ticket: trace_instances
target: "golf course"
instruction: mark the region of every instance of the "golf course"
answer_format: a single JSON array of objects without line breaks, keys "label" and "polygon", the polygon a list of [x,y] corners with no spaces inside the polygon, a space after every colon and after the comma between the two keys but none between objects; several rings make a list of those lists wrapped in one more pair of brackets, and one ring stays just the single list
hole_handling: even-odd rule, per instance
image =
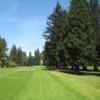
[{"label": "golf course", "polygon": [[0,100],[99,100],[100,98],[100,78],[99,76],[91,75],[79,75],[81,76],[69,74],[58,71],[52,70],[48,70],[44,67],[39,66],[35,66],[36,67],[26,67],[8,68],[10,69],[5,68],[0,70]]},{"label": "golf course", "polygon": [[100,100],[100,0],[0,0],[0,100]]}]

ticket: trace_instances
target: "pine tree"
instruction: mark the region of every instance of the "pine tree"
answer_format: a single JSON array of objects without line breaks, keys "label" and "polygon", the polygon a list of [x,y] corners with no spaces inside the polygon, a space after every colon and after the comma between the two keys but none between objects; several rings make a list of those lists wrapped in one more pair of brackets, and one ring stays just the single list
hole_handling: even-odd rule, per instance
[{"label": "pine tree", "polygon": [[63,40],[64,37],[62,36],[65,34],[66,18],[66,11],[62,9],[60,4],[59,3],[58,1],[57,4],[52,14],[49,16],[47,25],[48,25],[45,33],[44,36],[46,39],[45,46],[44,55],[45,57],[43,58],[47,58],[45,60],[48,66],[53,66],[57,67],[63,63],[63,65],[65,61],[63,60],[66,60],[61,58],[64,58],[64,54],[61,53],[64,51],[63,42],[62,44]]},{"label": "pine tree", "polygon": [[97,50],[94,60],[94,69],[95,71],[98,70],[98,66],[100,65],[100,7],[99,0],[90,0],[89,4],[90,12],[91,19],[93,28],[94,28],[95,32],[93,33],[95,33],[96,43],[96,52]]},{"label": "pine tree", "polygon": [[11,49],[10,53],[10,57],[12,61],[16,64],[17,64],[17,48],[15,44],[14,44]]},{"label": "pine tree", "polygon": [[3,68],[5,64],[6,66],[7,58],[7,54],[6,53],[8,49],[7,48],[7,44],[5,39],[0,37],[0,61],[2,69]]},{"label": "pine tree", "polygon": [[37,49],[36,51],[35,49],[34,56],[34,64],[36,65],[40,65],[41,57],[41,55],[39,49]]},{"label": "pine tree", "polygon": [[33,66],[34,64],[34,58],[31,53],[30,51],[29,53],[28,62],[28,66]]},{"label": "pine tree", "polygon": [[[82,65],[84,66],[87,62],[88,61],[90,62],[88,63],[89,65],[92,61],[91,57],[92,59],[94,56],[95,48],[95,44],[93,36],[93,32],[94,32],[91,25],[91,21],[88,13],[90,12],[88,12],[87,1],[85,0],[72,0],[71,3],[70,9],[69,12],[69,25],[70,29],[68,33],[68,36],[66,40],[66,46],[68,53],[70,57],[70,61],[69,61],[73,66],[74,64],[76,72],[79,72],[79,66]],[[91,54],[92,52],[93,56]]]},{"label": "pine tree", "polygon": [[20,66],[21,66],[23,62],[22,63],[23,57],[23,52],[20,46],[17,51],[17,65]]},{"label": "pine tree", "polygon": [[23,66],[27,66],[28,64],[28,58],[26,54],[27,53],[23,51],[22,54],[22,64]]}]

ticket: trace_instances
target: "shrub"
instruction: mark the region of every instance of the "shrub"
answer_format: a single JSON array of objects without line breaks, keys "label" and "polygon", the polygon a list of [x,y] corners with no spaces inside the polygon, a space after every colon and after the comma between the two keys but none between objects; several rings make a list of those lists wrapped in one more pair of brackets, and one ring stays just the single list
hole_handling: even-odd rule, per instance
[{"label": "shrub", "polygon": [[0,66],[2,66],[2,62],[0,60]]},{"label": "shrub", "polygon": [[6,65],[8,69],[8,67],[16,67],[16,64],[14,62],[8,61]]}]

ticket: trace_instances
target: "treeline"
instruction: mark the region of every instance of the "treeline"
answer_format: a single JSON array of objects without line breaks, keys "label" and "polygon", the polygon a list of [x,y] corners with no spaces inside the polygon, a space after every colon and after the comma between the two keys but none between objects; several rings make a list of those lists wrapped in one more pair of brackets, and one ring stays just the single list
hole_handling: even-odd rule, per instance
[{"label": "treeline", "polygon": [[14,44],[13,47],[11,49],[9,56],[9,61],[12,62],[18,66],[29,66],[40,65],[41,58],[41,54],[39,50],[40,49],[35,50],[34,55],[34,57],[30,51],[28,57],[26,53],[26,52],[21,49],[21,47],[17,48]]},{"label": "treeline", "polygon": [[21,49],[21,47],[17,48],[16,45],[13,45],[9,53],[6,52],[8,52],[7,43],[5,39],[0,37],[0,64],[1,68],[6,67],[10,67],[25,66],[29,66],[40,65],[41,64],[42,56],[39,50],[40,49],[35,50],[34,55],[34,57],[31,52],[30,52],[28,56],[27,56],[26,52]]},{"label": "treeline", "polygon": [[99,0],[71,0],[69,9],[67,10],[63,9],[60,4],[59,1],[57,4],[53,12],[48,18],[47,26],[45,31],[43,35],[46,41],[43,53],[44,57],[44,63],[46,66],[56,68],[54,69],[61,68],[68,70],[70,66],[70,69],[78,73],[80,69],[80,65],[81,66],[84,68],[81,70],[87,70],[87,66],[94,66],[94,70],[96,71],[98,70],[98,66],[100,66],[100,4]]},{"label": "treeline", "polygon": [[7,44],[5,39],[0,37],[0,66],[3,68],[7,61],[7,53],[6,53],[8,49],[7,48]]}]

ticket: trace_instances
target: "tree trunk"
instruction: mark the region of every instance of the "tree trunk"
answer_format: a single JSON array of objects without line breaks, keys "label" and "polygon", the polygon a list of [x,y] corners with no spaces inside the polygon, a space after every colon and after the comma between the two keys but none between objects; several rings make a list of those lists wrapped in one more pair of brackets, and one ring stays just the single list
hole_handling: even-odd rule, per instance
[{"label": "tree trunk", "polygon": [[68,65],[65,66],[65,71],[67,72],[68,69]]},{"label": "tree trunk", "polygon": [[71,69],[72,70],[74,70],[74,66],[72,64]]},{"label": "tree trunk", "polygon": [[56,64],[54,67],[55,71],[57,68]]},{"label": "tree trunk", "polygon": [[75,69],[76,74],[79,74],[79,66],[77,65],[76,64]]},{"label": "tree trunk", "polygon": [[87,71],[87,66],[84,65],[82,70],[85,71]]},{"label": "tree trunk", "polygon": [[2,69],[4,66],[4,64],[2,64],[1,67]]},{"label": "tree trunk", "polygon": [[94,71],[98,71],[98,67],[95,63],[94,67]]}]

